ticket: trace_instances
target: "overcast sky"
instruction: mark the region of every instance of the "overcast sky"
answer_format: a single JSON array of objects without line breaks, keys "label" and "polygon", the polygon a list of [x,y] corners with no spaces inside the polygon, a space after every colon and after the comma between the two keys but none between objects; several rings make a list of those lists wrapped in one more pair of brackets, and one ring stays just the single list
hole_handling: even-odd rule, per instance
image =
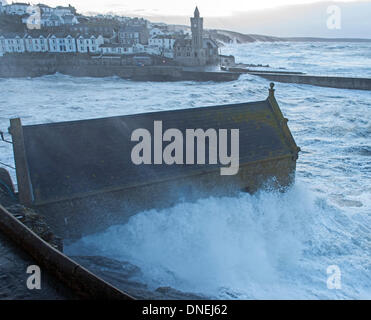
[{"label": "overcast sky", "polygon": [[[280,36],[354,37],[371,38],[371,0],[344,0],[340,1],[332,0],[196,0],[74,0],[30,0],[35,4],[41,2],[53,6],[70,4],[76,7],[79,12],[85,13],[115,13],[123,15],[147,17],[151,21],[181,24],[189,24],[189,16],[193,14],[194,9],[197,4],[202,15],[205,19],[205,28],[219,28],[248,33],[255,33]],[[327,8],[335,3],[341,10],[341,28],[329,30],[327,26],[328,13]],[[12,0],[7,0],[8,4]]]},{"label": "overcast sky", "polygon": [[[118,11],[132,13],[139,12],[151,15],[155,14],[168,15],[187,15],[194,10],[197,4],[205,17],[212,16],[224,16],[233,14],[235,12],[258,10],[289,5],[312,3],[321,2],[321,0],[233,0],[196,0],[133,0],[45,0],[41,3],[52,5],[70,4],[73,5],[81,11],[97,11],[101,12]],[[341,2],[351,2],[356,0],[344,0]],[[8,0],[8,3],[12,1]]]}]

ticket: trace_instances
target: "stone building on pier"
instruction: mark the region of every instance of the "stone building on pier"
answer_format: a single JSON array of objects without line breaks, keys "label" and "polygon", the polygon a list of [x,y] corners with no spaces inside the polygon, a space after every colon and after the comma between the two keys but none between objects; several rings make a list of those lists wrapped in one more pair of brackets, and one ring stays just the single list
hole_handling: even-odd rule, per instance
[{"label": "stone building on pier", "polygon": [[174,44],[174,58],[176,62],[182,65],[187,66],[194,66],[219,65],[219,53],[218,46],[216,42],[210,38],[205,38],[203,31],[203,18],[199,16],[201,15],[197,7],[194,12],[194,17],[190,17],[191,23],[192,38],[185,36],[178,39]]}]

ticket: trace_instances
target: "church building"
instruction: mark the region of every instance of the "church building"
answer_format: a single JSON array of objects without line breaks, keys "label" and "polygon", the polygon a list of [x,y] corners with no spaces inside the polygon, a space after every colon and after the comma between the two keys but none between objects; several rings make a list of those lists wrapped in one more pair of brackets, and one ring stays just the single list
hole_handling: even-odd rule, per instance
[{"label": "church building", "polygon": [[194,66],[219,65],[219,57],[218,46],[216,42],[210,38],[204,38],[203,33],[203,18],[200,17],[200,13],[197,7],[194,12],[194,17],[190,17],[191,23],[192,38],[185,36],[176,40],[174,44],[174,57],[175,61],[181,65],[188,66]]}]

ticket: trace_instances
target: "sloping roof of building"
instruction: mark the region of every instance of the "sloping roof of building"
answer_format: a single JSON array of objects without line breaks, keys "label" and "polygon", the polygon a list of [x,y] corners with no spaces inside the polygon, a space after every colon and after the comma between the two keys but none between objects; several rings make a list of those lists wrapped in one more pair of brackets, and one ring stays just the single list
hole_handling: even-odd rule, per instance
[{"label": "sloping roof of building", "polygon": [[51,35],[49,34],[51,33],[47,33],[43,30],[39,30],[36,29],[32,30],[28,30],[26,34],[25,33],[25,37],[39,38],[42,37],[46,38]]},{"label": "sloping roof of building", "polygon": [[76,36],[77,34],[72,32],[64,31],[59,31],[51,33],[51,37],[61,38],[65,38],[69,37],[76,38]]},{"label": "sloping roof of building", "polygon": [[119,31],[120,32],[130,33],[139,32],[143,32],[147,30],[148,29],[144,26],[140,25],[136,26],[129,26],[121,27]]},{"label": "sloping roof of building", "polygon": [[99,37],[103,35],[96,33],[79,33],[75,34],[76,36],[76,38],[80,38],[81,37],[85,39],[89,39],[93,37],[97,39]]},{"label": "sloping roof of building", "polygon": [[65,14],[67,15],[63,15],[62,18],[66,24],[66,22],[72,22],[75,17],[74,15],[70,14],[71,15]]},{"label": "sloping roof of building", "polygon": [[57,15],[53,14],[52,14],[48,16],[47,15],[47,19],[54,21],[62,21],[61,17]]},{"label": "sloping roof of building", "polygon": [[174,35],[157,35],[152,38],[156,39],[176,39],[178,38]]},{"label": "sloping roof of building", "polygon": [[[135,144],[131,140],[131,133],[138,128],[145,128],[153,133],[154,120],[163,120],[163,131],[174,127],[183,132],[187,129],[239,129],[240,145],[239,158],[240,166],[261,161],[290,157],[297,153],[298,149],[289,132],[285,129],[281,112],[277,106],[268,100],[247,103],[138,114],[105,118],[35,125],[23,126],[24,147],[32,189],[34,204],[39,204],[89,195],[134,187],[217,170],[223,165],[152,165],[138,166],[131,161],[131,150]],[[208,159],[208,151],[205,158]]]},{"label": "sloping roof of building", "polygon": [[59,6],[57,6],[56,9],[63,9],[70,10],[74,7]]},{"label": "sloping roof of building", "polygon": [[30,3],[26,3],[16,2],[11,4],[9,5],[27,6],[30,6]]},{"label": "sloping roof of building", "polygon": [[192,46],[192,40],[188,38],[179,38],[175,41],[174,46],[175,47],[187,47]]},{"label": "sloping roof of building", "polygon": [[209,38],[203,38],[203,45],[205,48],[209,47],[207,46],[210,45],[214,48],[218,48],[218,45],[213,39]]},{"label": "sloping roof of building", "polygon": [[1,32],[0,30],[0,37],[4,37],[6,39],[13,39],[18,38],[16,37],[23,38],[24,36],[24,34],[22,34],[14,32]]},{"label": "sloping roof of building", "polygon": [[50,6],[43,4],[39,3],[41,4],[37,4],[36,6],[43,8],[52,8]]}]

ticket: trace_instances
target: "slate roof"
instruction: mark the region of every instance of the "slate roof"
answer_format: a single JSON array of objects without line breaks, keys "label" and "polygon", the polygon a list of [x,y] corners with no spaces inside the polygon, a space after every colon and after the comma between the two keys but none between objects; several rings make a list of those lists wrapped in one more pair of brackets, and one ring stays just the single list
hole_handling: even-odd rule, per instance
[{"label": "slate roof", "polygon": [[177,39],[177,37],[173,35],[157,35],[152,38],[156,39]]},{"label": "slate roof", "polygon": [[14,32],[1,32],[0,30],[0,37],[2,37],[2,36],[6,39],[13,39],[17,37],[22,38],[24,37],[24,34],[22,34]]},{"label": "slate roof", "polygon": [[144,26],[126,26],[121,28],[120,28],[119,32],[128,33],[137,32],[141,32],[146,31],[147,28]]},{"label": "slate roof", "polygon": [[131,150],[136,143],[131,142],[131,133],[138,128],[147,128],[153,135],[153,121],[163,120],[163,131],[169,128],[177,128],[183,132],[187,129],[206,129],[240,129],[240,166],[253,162],[287,156],[292,157],[294,147],[288,141],[287,134],[281,126],[282,119],[269,101],[265,100],[256,102],[169,111],[157,112],[87,120],[23,126],[24,142],[30,177],[36,204],[48,202],[112,190],[119,190],[145,184],[197,174],[210,170],[219,170],[220,165],[176,165],[172,166],[162,165],[133,165],[131,158]]},{"label": "slate roof", "polygon": [[187,38],[180,38],[176,40],[174,44],[174,47],[187,47],[192,46],[192,40]]},{"label": "slate roof", "polygon": [[51,35],[49,33],[45,33],[45,31],[41,30],[33,29],[35,30],[28,30],[26,34],[25,33],[25,37],[31,36],[33,38],[40,38],[42,35],[45,39],[46,38]]}]

